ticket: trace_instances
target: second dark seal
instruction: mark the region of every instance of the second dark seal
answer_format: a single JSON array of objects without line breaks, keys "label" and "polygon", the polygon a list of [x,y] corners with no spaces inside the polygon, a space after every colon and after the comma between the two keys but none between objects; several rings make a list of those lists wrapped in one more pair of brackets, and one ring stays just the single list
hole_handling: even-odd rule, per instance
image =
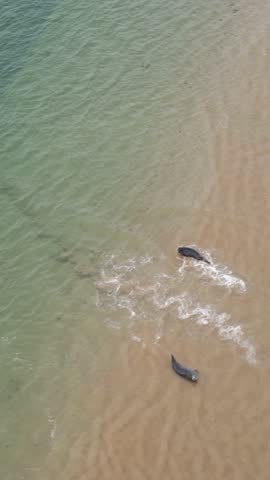
[{"label": "second dark seal", "polygon": [[171,355],[171,364],[174,371],[179,375],[193,382],[197,382],[199,378],[199,374],[198,370],[194,369],[191,369],[184,366],[177,361],[173,355]]}]

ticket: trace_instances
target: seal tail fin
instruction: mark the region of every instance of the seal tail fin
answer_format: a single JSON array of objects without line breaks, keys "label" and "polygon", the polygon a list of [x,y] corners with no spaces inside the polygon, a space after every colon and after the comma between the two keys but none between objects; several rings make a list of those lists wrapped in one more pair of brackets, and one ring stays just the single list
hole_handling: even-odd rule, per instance
[{"label": "seal tail fin", "polygon": [[210,265],[211,265],[210,261],[209,261],[205,258],[203,256],[203,261]]}]

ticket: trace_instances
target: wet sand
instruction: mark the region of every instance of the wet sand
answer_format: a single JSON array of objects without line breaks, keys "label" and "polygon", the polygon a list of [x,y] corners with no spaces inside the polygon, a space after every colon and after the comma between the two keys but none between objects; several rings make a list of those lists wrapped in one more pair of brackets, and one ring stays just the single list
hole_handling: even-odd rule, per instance
[{"label": "wet sand", "polygon": [[[270,12],[267,2],[225,2],[206,8],[204,2],[177,4],[171,1],[168,20],[163,2],[147,6],[146,11],[131,3],[127,11],[118,4],[97,4],[94,19],[89,12],[89,5],[83,1],[77,11],[71,1],[58,6],[38,46],[34,46],[28,67],[14,78],[14,84],[5,99],[6,166],[1,185],[3,218],[2,239],[5,264],[1,306],[7,331],[1,339],[4,353],[3,373],[8,373],[4,394],[3,437],[10,431],[10,439],[3,444],[2,459],[10,452],[5,474],[7,479],[72,480],[176,480],[207,479],[268,480],[270,461],[267,448],[270,431],[268,415],[270,362],[268,330],[270,307],[268,288],[270,265],[268,257],[270,194],[269,86],[270,74]],[[210,268],[176,256],[176,249],[180,244],[194,245],[214,262]],[[200,381],[196,386],[178,377],[170,367],[171,352],[181,363],[200,370]]]},{"label": "wet sand", "polygon": [[[90,392],[86,386],[81,392],[82,406],[90,399],[95,406],[88,428],[75,441],[68,463],[62,464],[65,474],[58,478],[79,479],[176,479],[182,480],[218,478],[223,479],[268,479],[270,463],[267,446],[270,432],[270,423],[267,412],[270,394],[269,383],[268,329],[270,305],[268,287],[270,268],[268,251],[270,239],[269,214],[270,209],[269,116],[269,35],[264,34],[238,60],[237,75],[233,78],[234,64],[231,69],[232,83],[224,84],[221,75],[219,92],[224,93],[215,100],[215,94],[205,106],[203,116],[210,129],[208,148],[215,167],[204,202],[194,210],[190,221],[180,236],[177,221],[172,227],[168,238],[163,232],[164,251],[168,253],[168,270],[177,270],[182,260],[177,260],[172,252],[178,244],[194,244],[211,253],[215,260],[227,266],[247,282],[244,294],[219,287],[219,295],[205,285],[208,303],[216,305],[218,310],[228,312],[236,324],[240,324],[256,349],[256,364],[249,364],[237,343],[224,341],[219,338],[216,330],[179,320],[169,312],[163,319],[163,333],[155,343],[156,327],[147,318],[136,323],[137,337],[132,339],[126,329],[114,329],[115,348],[111,348],[108,366],[98,379],[99,387]],[[170,369],[170,353],[188,365],[199,369],[202,376],[196,386],[179,378]],[[185,286],[192,296],[198,284],[189,280]]]}]

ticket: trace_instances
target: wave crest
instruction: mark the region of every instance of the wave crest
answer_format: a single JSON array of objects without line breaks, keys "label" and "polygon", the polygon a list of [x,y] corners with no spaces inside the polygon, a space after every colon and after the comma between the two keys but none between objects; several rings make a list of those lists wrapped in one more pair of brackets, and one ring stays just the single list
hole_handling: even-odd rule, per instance
[{"label": "wave crest", "polygon": [[237,288],[242,292],[246,291],[246,286],[244,281],[237,277],[225,266],[212,264],[210,265],[184,259],[178,271],[170,275],[166,272],[158,271],[151,256],[133,257],[124,262],[116,256],[111,256],[106,258],[105,264],[100,271],[100,277],[96,283],[97,291],[96,306],[106,311],[106,324],[112,328],[120,329],[123,325],[128,328],[131,339],[145,346],[145,340],[137,327],[138,321],[142,319],[152,325],[152,343],[159,343],[165,331],[164,317],[168,318],[167,313],[172,318],[177,317],[182,320],[190,320],[201,326],[207,326],[218,333],[219,337],[225,341],[230,341],[236,344],[245,351],[245,357],[249,363],[256,363],[256,350],[244,333],[241,325],[232,323],[230,314],[225,312],[218,312],[214,305],[202,305],[184,291],[182,286],[186,287],[186,275],[191,267],[201,275],[214,281],[215,285],[222,285],[230,289]]}]

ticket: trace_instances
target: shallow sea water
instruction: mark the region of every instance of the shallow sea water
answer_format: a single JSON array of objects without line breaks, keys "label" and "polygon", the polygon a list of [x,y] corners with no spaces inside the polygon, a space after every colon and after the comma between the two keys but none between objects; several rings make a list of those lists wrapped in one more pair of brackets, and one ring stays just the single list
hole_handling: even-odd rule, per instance
[{"label": "shallow sea water", "polygon": [[[269,309],[268,283],[270,268],[267,252],[270,236],[268,217],[270,209],[269,182],[269,39],[270,7],[266,1],[177,1],[93,2],[64,0],[56,2],[0,2],[0,93],[1,97],[0,254],[1,264],[0,313],[0,464],[4,480],[165,479],[268,479],[270,463],[267,447],[270,429],[267,412],[269,401]],[[200,370],[200,382],[194,386],[177,377],[170,368],[170,353],[183,363]],[[176,257],[176,249],[181,243],[195,246],[211,261],[211,266]]]}]

